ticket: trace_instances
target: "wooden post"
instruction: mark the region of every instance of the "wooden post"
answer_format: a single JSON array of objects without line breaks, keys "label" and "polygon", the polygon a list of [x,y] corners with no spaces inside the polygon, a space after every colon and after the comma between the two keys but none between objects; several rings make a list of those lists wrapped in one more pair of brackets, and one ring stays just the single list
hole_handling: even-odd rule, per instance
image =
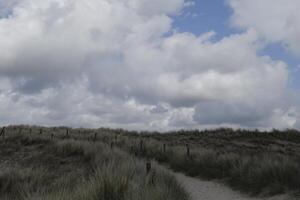
[{"label": "wooden post", "polygon": [[52,140],[54,138],[54,134],[52,132],[51,137]]},{"label": "wooden post", "polygon": [[130,152],[133,153],[134,151],[134,146],[132,144],[130,147]]},{"label": "wooden post", "polygon": [[0,137],[2,135],[3,140],[5,137],[5,127],[3,127],[1,131]]},{"label": "wooden post", "polygon": [[144,147],[143,140],[140,140],[140,151],[142,154]]},{"label": "wooden post", "polygon": [[66,137],[70,136],[69,135],[69,129],[67,129],[66,132]]},{"label": "wooden post", "polygon": [[147,162],[146,165],[146,171],[147,175],[150,173],[151,169],[151,162]]},{"label": "wooden post", "polygon": [[190,157],[190,149],[189,144],[186,144],[186,148],[187,156]]},{"label": "wooden post", "polygon": [[111,147],[112,150],[114,146],[114,143],[112,141],[110,145]]},{"label": "wooden post", "polygon": [[167,152],[166,151],[166,144],[163,144],[163,153]]},{"label": "wooden post", "polygon": [[96,142],[97,138],[97,131],[94,135],[93,141]]},{"label": "wooden post", "polygon": [[44,132],[42,131],[44,130],[40,129],[40,135]]}]

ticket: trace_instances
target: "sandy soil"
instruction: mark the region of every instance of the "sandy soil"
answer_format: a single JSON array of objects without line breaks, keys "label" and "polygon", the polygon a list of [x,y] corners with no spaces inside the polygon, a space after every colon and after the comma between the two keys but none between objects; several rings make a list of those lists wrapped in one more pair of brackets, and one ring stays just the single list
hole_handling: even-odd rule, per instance
[{"label": "sandy soil", "polygon": [[252,198],[244,195],[229,188],[222,184],[214,182],[209,181],[205,181],[195,178],[188,177],[182,174],[178,173],[174,173],[177,179],[191,196],[191,200],[296,200],[296,198],[293,198],[287,195],[282,195],[269,198]]}]

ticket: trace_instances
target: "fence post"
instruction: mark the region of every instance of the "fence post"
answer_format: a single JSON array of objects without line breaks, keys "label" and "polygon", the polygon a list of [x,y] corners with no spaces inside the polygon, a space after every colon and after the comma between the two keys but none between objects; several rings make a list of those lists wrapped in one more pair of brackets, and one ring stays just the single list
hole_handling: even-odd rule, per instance
[{"label": "fence post", "polygon": [[189,144],[186,144],[186,148],[187,156],[190,157],[190,149]]},{"label": "fence post", "polygon": [[1,131],[0,137],[2,135],[3,140],[5,137],[5,127],[3,127]]},{"label": "fence post", "polygon": [[95,143],[97,139],[97,131],[94,135],[94,138],[93,139]]},{"label": "fence post", "polygon": [[163,153],[167,152],[166,151],[166,144],[163,144]]},{"label": "fence post", "polygon": [[66,132],[66,137],[70,136],[69,135],[69,129],[67,129]]},{"label": "fence post", "polygon": [[133,153],[134,151],[134,146],[132,144],[130,147],[130,152]]},{"label": "fence post", "polygon": [[144,146],[143,141],[144,140],[140,140],[140,153],[144,152],[143,151]]},{"label": "fence post", "polygon": [[147,175],[150,173],[151,169],[151,162],[147,162],[146,165],[146,171]]},{"label": "fence post", "polygon": [[114,143],[112,141],[110,145],[111,149],[113,149],[114,145]]},{"label": "fence post", "polygon": [[40,135],[44,132],[42,131],[44,130],[40,129]]}]

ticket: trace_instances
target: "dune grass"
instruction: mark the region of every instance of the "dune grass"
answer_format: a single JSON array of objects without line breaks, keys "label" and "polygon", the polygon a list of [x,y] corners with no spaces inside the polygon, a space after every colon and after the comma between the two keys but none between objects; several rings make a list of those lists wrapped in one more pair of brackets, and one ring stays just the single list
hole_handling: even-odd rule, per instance
[{"label": "dune grass", "polygon": [[[291,192],[300,195],[300,161],[298,157],[271,151],[255,150],[251,151],[242,149],[239,151],[226,150],[219,148],[208,148],[196,147],[190,148],[190,156],[187,155],[187,149],[185,145],[176,145],[164,147],[164,143],[150,138],[146,134],[146,137],[139,137],[143,139],[133,139],[130,135],[120,145],[133,155],[153,159],[166,164],[175,171],[182,172],[189,176],[198,177],[208,180],[219,180],[235,189],[249,194],[255,196],[259,195],[268,196]],[[142,149],[140,145],[141,140],[144,146]]]},{"label": "dune grass", "polygon": [[[181,131],[162,134],[155,132],[143,132],[127,131],[119,129],[70,129],[68,132],[66,127],[56,128],[43,128],[39,127],[29,134],[28,127],[23,127],[22,135],[29,136],[20,140],[21,145],[31,145],[55,146],[50,152],[55,161],[64,163],[63,158],[68,158],[67,161],[73,163],[81,163],[75,175],[79,181],[72,180],[73,185],[71,190],[67,187],[60,187],[60,190],[42,190],[42,196],[46,199],[60,199],[75,198],[94,199],[93,192],[98,191],[101,198],[122,199],[155,199],[184,199],[188,197],[174,179],[160,169],[155,169],[155,179],[150,175],[146,175],[144,162],[139,159],[152,159],[167,165],[175,171],[182,172],[189,176],[198,177],[209,180],[218,180],[237,190],[256,196],[260,195],[267,196],[284,193],[291,193],[300,194],[300,132],[293,130],[264,132],[243,130],[221,129],[206,131]],[[121,196],[106,197],[107,191],[123,191]],[[66,166],[63,172],[73,171],[64,174],[74,178],[74,167]],[[8,132],[12,135],[16,135],[18,128],[8,128]],[[116,177],[123,177],[119,181],[115,176],[119,170],[123,172]],[[103,172],[108,171],[111,176],[105,178]],[[191,152],[188,156],[186,144],[188,144]],[[63,179],[61,185],[66,181],[69,186],[68,179]],[[115,184],[113,180],[117,180],[121,185]],[[83,195],[92,195],[91,196],[80,197],[79,193]],[[115,185],[114,190],[108,185]],[[40,135],[39,129],[44,129]],[[123,152],[116,149],[121,149],[130,155]],[[54,133],[54,138],[50,138]],[[102,185],[106,185],[103,190]]]},{"label": "dune grass", "polygon": [[188,200],[189,197],[173,176],[159,167],[153,164],[151,172],[147,174],[144,161],[138,159],[116,148],[112,148],[108,145],[98,141],[96,142],[88,140],[52,138],[48,135],[37,132],[37,134],[27,135],[12,134],[0,142],[0,146],[1,150],[8,150],[1,153],[0,176],[0,199],[9,200]]}]

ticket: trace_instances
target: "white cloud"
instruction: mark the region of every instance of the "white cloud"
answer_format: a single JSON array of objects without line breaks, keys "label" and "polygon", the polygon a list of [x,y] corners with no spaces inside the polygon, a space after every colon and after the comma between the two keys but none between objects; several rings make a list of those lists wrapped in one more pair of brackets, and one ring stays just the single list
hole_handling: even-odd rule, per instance
[{"label": "white cloud", "polygon": [[234,26],[244,28],[253,28],[263,37],[270,42],[281,42],[285,46],[291,51],[296,54],[300,55],[300,41],[299,37],[300,33],[300,20],[299,22],[300,15],[299,11],[300,7],[300,1],[296,0],[250,0],[252,1],[244,0],[227,0],[232,8],[234,13],[232,17],[232,22]]},{"label": "white cloud", "polygon": [[[63,124],[75,126],[107,126],[143,129],[166,129],[184,127],[200,127],[208,124],[217,125],[227,122],[237,126],[251,126],[254,122],[247,120],[260,116],[255,123],[263,126],[263,122],[269,122],[266,126],[277,125],[272,123],[281,117],[287,119],[279,126],[284,127],[293,126],[292,119],[288,118],[282,104],[288,78],[288,71],[285,63],[256,55],[260,47],[257,31],[252,30],[230,36],[216,42],[212,41],[213,31],[198,37],[190,33],[172,33],[172,15],[179,13],[187,4],[182,0],[168,0],[155,2],[148,0],[105,0],[101,1],[93,0],[43,0],[24,0],[14,7],[12,16],[0,20],[0,81],[4,83],[0,90],[0,103],[1,123],[34,123],[52,125]],[[220,102],[222,109],[218,110],[218,106],[211,104],[203,112],[203,101]],[[226,113],[232,114],[232,119],[228,120]]]}]

